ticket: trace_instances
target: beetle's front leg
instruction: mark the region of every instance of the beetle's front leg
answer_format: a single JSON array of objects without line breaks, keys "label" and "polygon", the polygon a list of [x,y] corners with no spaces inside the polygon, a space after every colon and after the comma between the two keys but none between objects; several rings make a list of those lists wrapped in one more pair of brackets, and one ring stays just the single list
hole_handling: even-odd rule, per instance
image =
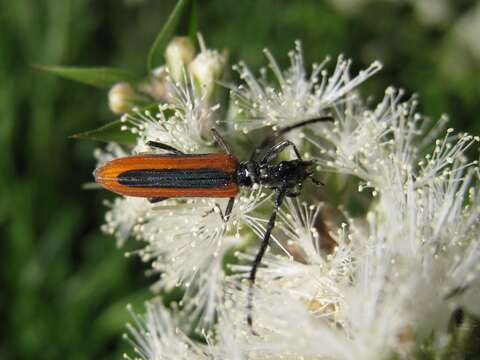
[{"label": "beetle's front leg", "polygon": [[247,296],[247,322],[250,327],[253,327],[253,320],[252,316],[253,306],[253,287],[255,283],[257,270],[266,251],[270,241],[271,233],[274,227],[277,214],[280,207],[283,202],[286,192],[286,188],[277,189],[275,201],[273,210],[266,228],[260,247],[254,260],[252,266],[249,276],[249,286]]}]

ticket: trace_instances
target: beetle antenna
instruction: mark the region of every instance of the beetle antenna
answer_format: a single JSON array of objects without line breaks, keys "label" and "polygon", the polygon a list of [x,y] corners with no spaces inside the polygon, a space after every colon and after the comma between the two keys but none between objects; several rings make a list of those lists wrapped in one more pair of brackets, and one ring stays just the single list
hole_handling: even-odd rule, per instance
[{"label": "beetle antenna", "polygon": [[270,146],[281,136],[293,130],[312,124],[320,122],[329,122],[334,121],[334,117],[330,115],[326,115],[321,117],[305,120],[287,127],[280,129],[275,132],[270,136],[266,137],[262,142],[252,154],[249,160],[252,160],[264,149]]}]

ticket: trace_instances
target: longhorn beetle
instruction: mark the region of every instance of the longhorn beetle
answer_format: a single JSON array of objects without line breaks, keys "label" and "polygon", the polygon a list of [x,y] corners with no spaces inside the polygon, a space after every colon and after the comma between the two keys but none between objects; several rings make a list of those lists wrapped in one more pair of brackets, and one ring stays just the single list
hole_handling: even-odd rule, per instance
[{"label": "longhorn beetle", "polygon": [[[167,151],[167,154],[145,154],[115,159],[97,168],[94,173],[95,181],[108,190],[126,196],[146,197],[152,204],[169,198],[186,197],[208,197],[229,198],[224,217],[225,222],[229,219],[239,187],[250,187],[256,183],[271,189],[275,192],[274,206],[259,249],[253,262],[249,277],[250,282],[247,297],[247,323],[252,326],[252,310],[253,288],[258,267],[267,249],[278,211],[285,197],[295,197],[300,195],[303,183],[307,179],[318,185],[322,184],[312,176],[311,166],[314,162],[303,160],[295,144],[288,140],[273,145],[279,137],[292,130],[319,122],[334,121],[330,115],[303,121],[276,131],[273,135],[266,137],[253,153],[248,161],[240,162],[230,152],[224,140],[216,130],[212,129],[214,140],[226,153],[198,154],[186,154],[168,145],[154,141],[148,141],[146,145]],[[293,160],[274,162],[278,155],[288,147],[292,147],[297,158]],[[255,160],[264,150],[265,152],[259,160]]]}]

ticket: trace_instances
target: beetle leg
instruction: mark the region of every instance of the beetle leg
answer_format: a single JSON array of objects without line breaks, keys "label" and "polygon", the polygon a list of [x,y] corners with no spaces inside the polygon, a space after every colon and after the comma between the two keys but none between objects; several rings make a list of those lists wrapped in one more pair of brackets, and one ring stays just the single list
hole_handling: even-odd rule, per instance
[{"label": "beetle leg", "polygon": [[270,145],[274,143],[281,136],[295,129],[319,122],[323,122],[334,121],[333,117],[329,115],[316,118],[305,120],[287,127],[278,130],[270,136],[265,138],[262,142],[253,152],[250,158],[252,160],[266,148]]},{"label": "beetle leg", "polygon": [[231,152],[223,137],[221,135],[215,128],[211,128],[211,131],[214,139],[217,144],[223,149],[226,154],[231,154]]},{"label": "beetle leg", "polygon": [[249,276],[249,286],[247,296],[247,322],[250,327],[254,326],[253,325],[252,317],[253,303],[253,287],[255,283],[256,275],[259,266],[269,244],[271,233],[275,224],[277,213],[282,203],[286,193],[286,189],[283,187],[277,190],[274,206],[273,210],[268,223],[259,249],[253,262],[251,270]]},{"label": "beetle leg", "polygon": [[215,206],[206,212],[203,216],[204,217],[214,212],[216,208],[217,209],[218,209],[222,219],[223,219],[225,223],[228,222],[231,212],[232,211],[235,199],[236,198],[232,197],[230,198],[225,211],[225,214],[223,214],[222,210],[218,204],[215,204]]},{"label": "beetle leg", "polygon": [[231,197],[230,199],[229,197],[229,201],[226,208],[224,217],[224,221],[227,222],[228,222],[230,216],[235,202],[235,197]]},{"label": "beetle leg", "polygon": [[271,161],[280,153],[286,148],[290,145],[292,147],[296,155],[299,160],[302,160],[300,153],[298,149],[294,143],[289,140],[286,140],[274,146],[268,150],[259,163],[263,164],[267,163]]},{"label": "beetle leg", "polygon": [[221,218],[224,219],[224,216],[221,208],[218,203],[215,203],[213,207],[206,211],[202,216],[203,217],[205,217],[217,211],[219,212]]},{"label": "beetle leg", "polygon": [[152,198],[148,198],[147,200],[152,204],[153,204],[169,199],[168,197],[154,197]]},{"label": "beetle leg", "polygon": [[147,141],[147,145],[151,147],[152,147],[169,151],[176,155],[185,155],[185,153],[169,145],[162,143],[154,141]]}]

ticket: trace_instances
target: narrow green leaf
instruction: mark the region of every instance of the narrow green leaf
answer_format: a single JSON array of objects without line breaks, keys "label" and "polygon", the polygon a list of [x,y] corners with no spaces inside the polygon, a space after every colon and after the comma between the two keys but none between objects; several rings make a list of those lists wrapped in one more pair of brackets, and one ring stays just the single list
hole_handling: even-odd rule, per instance
[{"label": "narrow green leaf", "polygon": [[99,67],[86,68],[78,67],[48,66],[44,65],[34,65],[35,68],[52,73],[59,76],[93,86],[101,88],[108,88],[118,82],[136,82],[139,78],[125,70],[115,68]]},{"label": "narrow green leaf", "polygon": [[198,15],[197,4],[197,0],[192,0],[192,4],[189,19],[189,24],[188,35],[193,44],[195,44],[197,40],[198,24]]},{"label": "narrow green leaf", "polygon": [[127,145],[134,144],[136,140],[136,136],[129,131],[120,130],[124,124],[120,120],[116,120],[111,122],[96,129],[72,135],[71,138],[78,139],[85,139],[101,141],[106,142],[114,142]]},{"label": "narrow green leaf", "polygon": [[181,17],[187,5],[191,0],[179,0],[177,4],[167,20],[167,21],[160,32],[157,36],[149,52],[147,62],[147,69],[149,74],[152,70],[154,65],[162,63],[162,58],[164,54],[168,41],[170,41],[177,27]]},{"label": "narrow green leaf", "polygon": [[[126,124],[119,119],[118,119],[98,128],[69,136],[75,139],[86,139],[107,142],[115,142],[119,144],[132,145],[136,142],[137,135],[133,134],[127,130],[122,130],[122,126]],[[138,110],[140,112],[150,111],[151,116],[155,116],[159,110],[159,103],[152,103]],[[164,115],[168,118],[174,115],[174,111],[170,109],[163,110]],[[132,116],[135,116],[136,111],[132,111]]]}]

